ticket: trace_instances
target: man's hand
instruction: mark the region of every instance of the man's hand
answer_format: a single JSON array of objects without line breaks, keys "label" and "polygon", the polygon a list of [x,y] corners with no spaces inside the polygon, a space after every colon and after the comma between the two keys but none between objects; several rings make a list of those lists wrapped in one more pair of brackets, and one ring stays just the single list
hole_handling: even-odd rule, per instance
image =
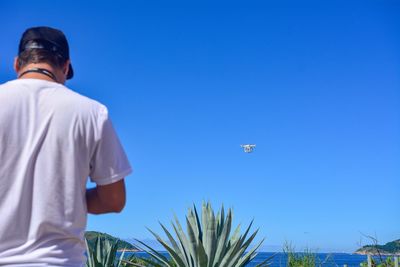
[{"label": "man's hand", "polygon": [[111,184],[105,185],[98,185],[94,188],[86,190],[86,195],[87,207],[88,213],[95,214],[99,214],[115,212],[117,213],[121,212],[125,205],[126,199],[125,186],[124,179]]}]

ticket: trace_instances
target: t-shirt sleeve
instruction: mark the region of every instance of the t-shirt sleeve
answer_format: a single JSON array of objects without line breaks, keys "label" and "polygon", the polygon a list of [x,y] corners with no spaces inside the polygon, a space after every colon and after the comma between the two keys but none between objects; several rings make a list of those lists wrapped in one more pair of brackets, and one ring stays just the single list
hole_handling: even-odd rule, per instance
[{"label": "t-shirt sleeve", "polygon": [[122,146],[114,129],[108,114],[107,108],[103,106],[99,113],[98,121],[98,137],[91,160],[90,167],[90,180],[99,185],[107,185],[119,181],[132,172],[132,169]]}]

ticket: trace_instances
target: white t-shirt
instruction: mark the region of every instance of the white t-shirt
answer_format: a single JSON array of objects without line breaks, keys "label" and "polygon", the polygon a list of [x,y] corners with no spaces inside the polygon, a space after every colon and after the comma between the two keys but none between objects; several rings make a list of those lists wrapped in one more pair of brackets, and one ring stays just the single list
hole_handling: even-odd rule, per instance
[{"label": "white t-shirt", "polygon": [[85,195],[87,178],[100,185],[110,184],[122,179],[131,173],[131,167],[110,121],[106,107],[97,102],[79,94],[58,83],[35,79],[18,79],[0,85],[0,266],[82,266],[86,260],[84,254],[85,250],[84,235],[87,218],[87,212]]}]

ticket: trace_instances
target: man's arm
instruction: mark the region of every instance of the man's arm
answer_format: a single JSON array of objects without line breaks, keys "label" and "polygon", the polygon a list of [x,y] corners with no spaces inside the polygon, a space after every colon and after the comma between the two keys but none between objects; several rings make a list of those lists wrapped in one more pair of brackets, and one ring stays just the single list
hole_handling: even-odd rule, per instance
[{"label": "man's arm", "polygon": [[124,179],[123,179],[114,183],[106,185],[98,185],[94,188],[88,189],[86,191],[86,195],[87,207],[88,213],[95,214],[99,214],[115,212],[117,213],[121,212],[125,205],[126,200],[126,196]]}]

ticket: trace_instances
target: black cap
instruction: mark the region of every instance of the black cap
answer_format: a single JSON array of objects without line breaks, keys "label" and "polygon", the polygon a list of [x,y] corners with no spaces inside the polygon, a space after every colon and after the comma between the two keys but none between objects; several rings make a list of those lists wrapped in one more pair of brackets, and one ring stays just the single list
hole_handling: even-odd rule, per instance
[{"label": "black cap", "polygon": [[[42,49],[58,54],[66,60],[70,59],[69,52],[69,48],[67,40],[65,36],[62,31],[53,28],[47,27],[34,27],[26,30],[23,34],[20,41],[18,55],[24,51],[32,49]],[[67,75],[67,79],[71,79],[73,76],[73,69],[71,63],[69,66],[69,70]]]}]

